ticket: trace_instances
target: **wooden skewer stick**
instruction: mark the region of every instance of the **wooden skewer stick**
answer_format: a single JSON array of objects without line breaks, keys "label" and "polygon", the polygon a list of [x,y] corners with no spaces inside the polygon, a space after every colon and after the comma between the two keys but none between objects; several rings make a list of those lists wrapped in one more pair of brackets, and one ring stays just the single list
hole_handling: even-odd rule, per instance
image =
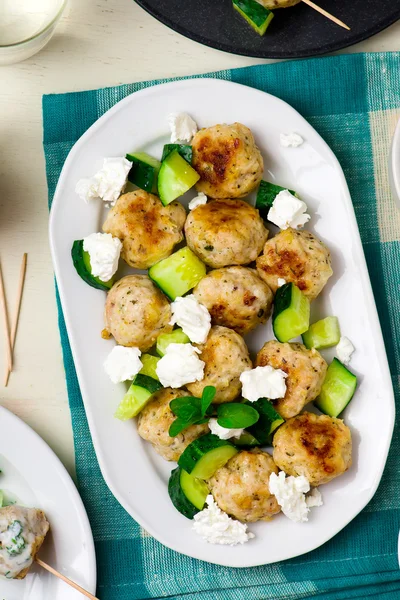
[{"label": "wooden skewer stick", "polygon": [[78,591],[91,600],[99,600],[96,597],[86,590],[84,589],[76,583],[71,580],[37,557],[36,556],[35,560],[40,566],[69,585]]},{"label": "wooden skewer stick", "polygon": [[[27,262],[27,253],[24,253],[21,265],[20,272],[20,276],[18,289],[17,296],[17,302],[14,316],[14,320],[12,325],[11,338],[11,352],[13,352],[14,348],[19,319],[22,297],[25,279],[26,270]],[[7,366],[4,384],[5,388],[7,386],[11,370]]]},{"label": "wooden skewer stick", "polygon": [[4,326],[6,337],[6,348],[7,354],[8,368],[11,372],[12,368],[12,351],[10,335],[7,308],[5,294],[3,278],[1,269],[0,265],[0,300],[1,308],[3,315]]},{"label": "wooden skewer stick", "polygon": [[303,0],[301,1],[305,3],[309,6],[329,19],[338,25],[347,30],[350,30],[350,27],[349,27],[343,22],[325,10],[320,7],[310,0]]}]

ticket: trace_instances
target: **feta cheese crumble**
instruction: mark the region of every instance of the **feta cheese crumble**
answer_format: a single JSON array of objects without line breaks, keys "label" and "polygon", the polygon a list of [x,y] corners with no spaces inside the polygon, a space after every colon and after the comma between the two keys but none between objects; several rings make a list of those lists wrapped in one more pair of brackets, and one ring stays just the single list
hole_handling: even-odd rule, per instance
[{"label": "feta cheese crumble", "polygon": [[192,293],[191,295],[176,298],[171,304],[172,317],[170,322],[171,326],[177,324],[189,338],[192,343],[204,343],[206,340],[211,327],[211,315],[205,306],[199,303],[195,296]]},{"label": "feta cheese crumble", "polygon": [[120,240],[107,233],[93,233],[83,239],[83,250],[89,253],[91,270],[91,274],[96,277],[105,282],[109,281],[118,269],[118,265],[122,244]]},{"label": "feta cheese crumble", "polygon": [[355,348],[351,341],[346,336],[342,336],[336,348],[336,353],[339,360],[346,365],[350,363],[351,357],[355,350]]},{"label": "feta cheese crumble", "polygon": [[306,213],[307,209],[306,203],[296,197],[287,190],[282,190],[275,198],[268,214],[268,220],[277,225],[280,229],[284,230],[290,227],[298,229],[304,226],[310,219],[310,215]]},{"label": "feta cheese crumble", "polygon": [[280,145],[287,148],[290,147],[294,147],[294,148],[298,147],[303,144],[304,140],[300,135],[294,132],[292,132],[288,134],[282,133],[280,135]]},{"label": "feta cheese crumble", "polygon": [[196,122],[186,113],[171,113],[168,117],[168,122],[170,127],[171,133],[171,143],[183,142],[190,142],[193,137],[197,132],[198,128]]},{"label": "feta cheese crumble", "polygon": [[278,475],[271,473],[269,480],[269,487],[270,493],[274,495],[284,514],[290,519],[295,522],[304,522],[308,521],[308,514],[312,506],[322,506],[322,499],[319,490],[313,491],[309,497],[306,497],[306,493],[310,491],[310,485],[306,477],[302,476],[295,477],[291,476],[286,477],[285,473],[282,470]]},{"label": "feta cheese crumble", "polygon": [[188,383],[202,380],[204,376],[204,371],[205,363],[198,358],[199,350],[190,344],[186,343],[181,344],[177,343],[172,343],[167,346],[165,354],[157,363],[156,372],[161,384],[165,387],[179,388]]},{"label": "feta cheese crumble", "polygon": [[251,370],[245,371],[240,375],[240,380],[242,384],[242,396],[251,402],[255,402],[260,398],[276,399],[284,397],[286,392],[286,384],[285,380],[288,375],[280,369],[275,369],[268,365],[257,367]]},{"label": "feta cheese crumble", "polygon": [[188,205],[189,210],[193,210],[199,206],[207,203],[207,196],[202,192],[200,192],[197,196],[190,201]]},{"label": "feta cheese crumble", "polygon": [[285,279],[283,278],[278,278],[277,283],[279,288],[280,287],[281,287],[287,283]]},{"label": "feta cheese crumble", "polygon": [[117,345],[112,350],[104,363],[104,368],[113,383],[118,383],[131,380],[137,375],[142,368],[143,365],[140,359],[141,351],[135,347],[126,347]]},{"label": "feta cheese crumble", "polygon": [[208,423],[209,428],[212,434],[217,435],[221,440],[227,440],[233,438],[239,438],[245,430],[243,429],[231,429],[223,427],[219,425],[216,418],[211,418]]},{"label": "feta cheese crumble", "polygon": [[247,525],[231,518],[221,510],[215,502],[212,495],[208,495],[206,499],[207,507],[194,516],[193,530],[209,543],[214,544],[228,545],[232,546],[244,543],[255,537],[253,533],[247,531]]},{"label": "feta cheese crumble", "polygon": [[126,184],[128,174],[133,164],[124,157],[117,157],[115,158],[105,158],[103,162],[103,166],[101,170],[96,173],[93,177],[79,180],[74,191],[87,203],[91,200],[101,199],[113,206],[121,194]]}]

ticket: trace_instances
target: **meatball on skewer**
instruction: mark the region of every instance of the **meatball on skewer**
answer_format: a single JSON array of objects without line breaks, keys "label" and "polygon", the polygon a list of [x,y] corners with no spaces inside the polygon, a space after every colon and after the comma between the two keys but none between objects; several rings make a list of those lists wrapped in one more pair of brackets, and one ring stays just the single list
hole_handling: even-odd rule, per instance
[{"label": "meatball on skewer", "polygon": [[245,335],[255,328],[260,324],[265,323],[271,314],[273,295],[268,285],[259,278],[255,270],[239,266],[234,266],[214,270],[208,273],[195,288],[193,292],[198,301],[208,309],[211,315],[213,324],[229,327],[241,335]]},{"label": "meatball on skewer", "polygon": [[275,409],[286,419],[293,417],[301,412],[304,406],[315,399],[319,395],[327,370],[327,364],[317,350],[313,349],[309,350],[300,343],[282,343],[273,340],[266,343],[259,352],[256,359],[256,366],[264,366],[268,365],[276,369],[280,369],[287,373],[286,384],[286,392],[284,397],[273,401]]},{"label": "meatball on skewer", "polygon": [[172,331],[172,327],[169,323],[171,319],[171,310],[169,301],[166,297],[153,283],[147,275],[131,275],[123,278],[113,285],[107,296],[105,311],[105,329],[102,337],[112,335],[118,344],[129,347],[136,346],[142,351],[148,350],[155,342],[159,334]]},{"label": "meatball on skewer", "polygon": [[131,266],[138,269],[146,269],[168,256],[172,253],[174,246],[182,241],[183,237],[182,229],[186,218],[186,212],[183,206],[178,202],[174,202],[164,207],[158,197],[142,190],[133,192],[122,195],[111,209],[103,226],[103,231],[120,239],[122,243],[121,257]]},{"label": "meatball on skewer", "polygon": [[257,260],[257,270],[259,275],[275,293],[279,286],[278,281],[282,277],[287,283],[292,282],[311,300],[315,299],[322,290],[333,273],[331,266],[330,252],[327,247],[310,232],[305,230],[299,231],[288,228],[267,241],[262,254]]},{"label": "meatball on skewer", "polygon": [[229,515],[243,522],[253,522],[261,520],[268,521],[276,514],[280,512],[280,507],[275,497],[269,491],[269,478],[272,473],[278,474],[278,470],[273,459],[269,454],[258,449],[248,451],[241,451],[228,461],[224,467],[220,468],[208,482],[212,494],[220,509]]},{"label": "meatball on skewer", "polygon": [[256,145],[250,129],[238,122],[231,125],[218,125],[200,130],[194,137],[192,141],[193,155],[192,165],[201,177],[196,186],[197,190],[212,198],[239,198],[245,196],[255,189],[261,180],[264,168],[262,155]]},{"label": "meatball on skewer", "polygon": [[187,395],[185,391],[168,388],[166,388],[157,392],[152,396],[152,400],[145,407],[138,416],[138,432],[141,437],[151,443],[155,451],[165,459],[169,461],[177,461],[182,453],[189,444],[199,437],[209,432],[208,424],[193,425],[187,428],[175,437],[169,436],[169,429],[171,425],[176,418],[170,409],[169,404],[173,399]]},{"label": "meatball on skewer", "polygon": [[246,265],[257,259],[268,237],[268,231],[265,227],[258,210],[251,206],[247,202],[240,200],[224,199],[226,200],[214,200],[191,211],[186,221],[185,228],[185,233],[188,246],[210,267],[217,268],[232,265]]},{"label": "meatball on skewer", "polygon": [[312,487],[327,483],[342,474],[349,469],[352,463],[352,442],[350,429],[346,426],[342,420],[325,415],[319,415],[306,412],[289,420],[280,427],[275,434],[273,441],[273,458],[278,467],[289,475],[298,476],[302,475],[306,477]]},{"label": "meatball on skewer", "polygon": [[218,403],[230,402],[239,396],[242,385],[239,378],[241,373],[252,368],[252,363],[250,359],[248,349],[242,337],[232,330],[225,327],[215,326],[211,328],[208,338],[205,343],[197,346],[201,352],[199,359],[205,362],[204,377],[201,381],[186,384],[187,389],[196,397],[201,397],[203,390],[206,386],[215,386],[216,390],[216,394],[213,402]]}]

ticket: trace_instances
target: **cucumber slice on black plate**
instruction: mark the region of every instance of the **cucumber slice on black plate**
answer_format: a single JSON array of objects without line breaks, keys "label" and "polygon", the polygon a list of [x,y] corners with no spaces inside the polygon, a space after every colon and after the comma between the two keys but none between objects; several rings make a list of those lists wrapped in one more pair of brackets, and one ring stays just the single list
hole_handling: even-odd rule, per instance
[{"label": "cucumber slice on black plate", "polygon": [[138,374],[133,381],[130,387],[120,403],[114,416],[122,421],[127,420],[137,416],[150,400],[152,395],[157,391],[163,387],[160,382],[146,375]]},{"label": "cucumber slice on black plate", "polygon": [[184,247],[151,267],[148,273],[150,277],[172,301],[178,297],[182,296],[197,285],[206,273],[206,268],[204,264],[188,247]]},{"label": "cucumber slice on black plate", "polygon": [[163,149],[162,158],[163,162],[172,151],[177,150],[180,156],[186,160],[190,165],[192,161],[193,150],[191,145],[181,144],[171,144],[173,143],[164,145]]},{"label": "cucumber slice on black plate", "polygon": [[129,181],[140,188],[148,192],[157,193],[157,179],[161,164],[158,160],[144,152],[138,152],[131,154],[127,154],[126,158],[133,163],[130,172],[129,170],[128,179]]},{"label": "cucumber slice on black plate", "polygon": [[309,329],[310,312],[310,301],[301,291],[301,290],[292,283],[288,283],[278,288],[274,301],[274,308],[272,320],[274,333],[279,342],[286,342],[304,333]]},{"label": "cucumber slice on black plate", "polygon": [[239,13],[260,36],[264,35],[274,15],[271,11],[264,7],[255,0],[233,0],[233,6]]},{"label": "cucumber slice on black plate", "polygon": [[206,480],[213,476],[216,471],[223,466],[238,452],[237,448],[227,441],[223,440],[212,434],[207,434],[192,442],[183,452],[178,461],[178,465],[193,476],[201,479]]},{"label": "cucumber slice on black plate", "polygon": [[314,404],[320,411],[332,417],[338,417],[351,400],[355,392],[357,384],[357,377],[350,371],[335,357],[329,366],[326,375],[320,394]]},{"label": "cucumber slice on black plate", "polygon": [[75,240],[71,250],[71,254],[74,266],[78,274],[86,283],[95,288],[105,291],[109,291],[113,284],[114,280],[112,277],[108,282],[104,282],[97,277],[94,277],[91,273],[90,255],[83,248],[83,240]]},{"label": "cucumber slice on black plate", "polygon": [[168,490],[170,498],[176,509],[189,519],[193,519],[194,515],[204,508],[207,496],[209,492],[208,488],[204,481],[200,480],[178,467],[172,471],[168,485]]}]

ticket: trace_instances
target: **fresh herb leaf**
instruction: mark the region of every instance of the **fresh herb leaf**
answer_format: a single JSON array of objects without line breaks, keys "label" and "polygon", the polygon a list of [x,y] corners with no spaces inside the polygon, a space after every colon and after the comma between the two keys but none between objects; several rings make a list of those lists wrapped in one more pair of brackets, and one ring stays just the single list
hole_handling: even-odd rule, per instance
[{"label": "fresh herb leaf", "polygon": [[188,427],[196,423],[198,421],[188,421],[178,418],[171,424],[171,425],[169,429],[169,436],[171,437],[175,437]]},{"label": "fresh herb leaf", "polygon": [[216,388],[213,386],[206,386],[203,390],[201,401],[201,412],[203,417],[205,416],[216,394]]},{"label": "fresh herb leaf", "polygon": [[259,413],[253,407],[239,403],[228,403],[219,405],[217,412],[218,416],[217,421],[220,426],[231,429],[244,429],[253,425],[259,420]]}]

